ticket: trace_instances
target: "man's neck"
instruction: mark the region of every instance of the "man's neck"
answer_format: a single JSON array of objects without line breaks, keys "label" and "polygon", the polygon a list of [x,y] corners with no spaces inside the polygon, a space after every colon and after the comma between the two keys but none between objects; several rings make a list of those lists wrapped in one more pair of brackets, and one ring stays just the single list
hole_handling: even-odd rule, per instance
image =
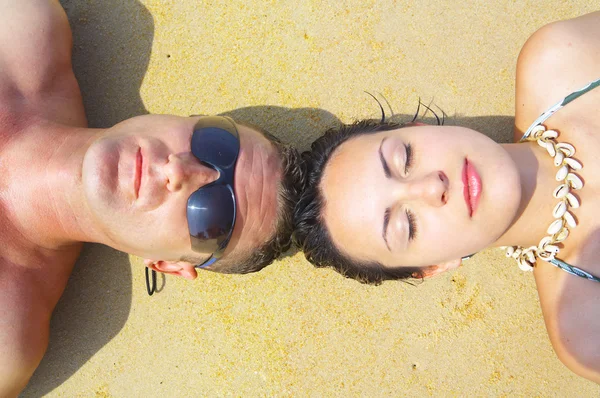
[{"label": "man's neck", "polygon": [[0,170],[3,174],[0,179],[3,188],[1,197],[6,217],[23,240],[40,247],[48,249],[60,249],[78,242],[95,241],[98,235],[88,211],[82,188],[81,169],[84,156],[90,145],[99,134],[99,130],[71,127],[43,122],[38,125],[30,127],[21,132],[3,146],[0,152]]}]

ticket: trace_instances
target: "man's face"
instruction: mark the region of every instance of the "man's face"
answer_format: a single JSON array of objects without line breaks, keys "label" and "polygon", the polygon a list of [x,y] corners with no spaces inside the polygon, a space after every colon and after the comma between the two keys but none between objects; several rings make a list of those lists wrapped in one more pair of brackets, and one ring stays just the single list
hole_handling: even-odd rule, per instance
[{"label": "man's face", "polygon": [[[192,251],[186,215],[187,200],[194,191],[218,178],[218,171],[199,162],[191,152],[190,144],[193,129],[198,117],[186,117],[147,115],[129,119],[103,132],[90,146],[83,160],[82,177],[87,203],[96,223],[108,240],[108,244],[117,249],[149,259],[169,261],[177,261],[183,258],[207,259],[212,253],[197,253]],[[275,232],[277,216],[277,198],[281,175],[281,160],[276,147],[259,132],[249,127],[237,124],[240,138],[240,150],[235,170],[234,187],[237,204],[237,216],[233,234],[223,257],[242,256],[265,243]]]}]

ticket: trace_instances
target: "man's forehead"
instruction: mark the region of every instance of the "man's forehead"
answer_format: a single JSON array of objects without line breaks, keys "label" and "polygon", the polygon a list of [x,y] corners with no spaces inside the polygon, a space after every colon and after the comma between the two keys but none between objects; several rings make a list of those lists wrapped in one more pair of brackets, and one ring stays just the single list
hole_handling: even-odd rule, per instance
[{"label": "man's forehead", "polygon": [[234,186],[237,204],[237,210],[236,223],[232,240],[237,249],[246,250],[252,250],[262,245],[271,237],[275,230],[278,211],[278,194],[281,183],[281,159],[279,151],[275,145],[255,128],[237,124],[240,137],[240,151],[236,166]]},{"label": "man's forehead", "polygon": [[275,144],[264,135],[259,129],[240,124],[237,124],[238,131],[240,136],[240,151],[236,167],[236,176],[245,176],[248,178],[254,178],[271,176],[274,171],[275,173],[281,164],[280,154]]},{"label": "man's forehead", "polygon": [[237,128],[240,135],[240,141],[241,145],[255,145],[262,146],[275,149],[273,143],[267,136],[271,134],[269,134],[265,131],[258,127],[239,123],[236,123]]}]

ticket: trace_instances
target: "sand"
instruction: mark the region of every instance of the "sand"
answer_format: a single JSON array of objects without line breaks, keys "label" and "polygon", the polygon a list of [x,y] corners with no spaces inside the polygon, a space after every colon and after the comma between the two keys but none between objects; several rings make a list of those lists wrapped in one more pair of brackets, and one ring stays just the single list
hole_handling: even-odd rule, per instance
[{"label": "sand", "polygon": [[[142,260],[96,245],[87,246],[53,318],[49,351],[22,396],[99,397],[296,396],[501,396],[584,397],[598,396],[600,387],[571,373],[556,357],[547,337],[532,275],[523,273],[497,249],[480,253],[459,269],[415,286],[392,281],[378,287],[364,286],[308,264],[301,253],[292,252],[257,275],[231,276],[203,272],[193,283],[172,277],[159,280],[164,289],[151,298],[146,295]],[[378,105],[364,91],[387,98],[398,120],[411,119],[420,98],[446,111],[448,123],[476,128],[499,141],[510,142],[513,122],[515,64],[520,47],[535,30],[551,21],[573,17],[600,8],[599,0],[541,1],[329,1],[62,0],[74,32],[74,67],[81,86],[91,127],[105,127],[142,113],[193,114],[225,114],[263,127],[284,140],[304,149],[330,125],[379,116]]]}]

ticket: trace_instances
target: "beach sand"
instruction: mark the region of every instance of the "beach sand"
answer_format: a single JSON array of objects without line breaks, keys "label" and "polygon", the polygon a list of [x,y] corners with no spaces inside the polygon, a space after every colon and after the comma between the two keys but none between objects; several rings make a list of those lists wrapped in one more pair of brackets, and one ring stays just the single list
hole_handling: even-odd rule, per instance
[{"label": "beach sand", "polygon": [[[92,244],[85,251],[54,314],[48,353],[22,396],[83,397],[319,396],[598,397],[600,387],[572,373],[558,361],[547,337],[532,274],[522,272],[498,250],[482,251],[456,271],[413,285],[393,281],[374,288],[343,278],[331,270],[315,269],[294,251],[259,273],[240,277],[203,272],[192,282],[172,277],[158,278],[163,290],[151,298],[146,293],[142,260]],[[140,113],[223,114],[263,127],[281,139],[304,149],[328,127],[363,118],[380,118],[379,106],[364,90],[388,101],[394,113],[393,120],[410,120],[420,100],[446,112],[446,124],[472,127],[503,143],[511,140],[513,122],[515,66],[519,50],[533,31],[550,22],[600,9],[598,0],[543,1],[328,1],[62,0],[74,32],[74,68],[80,83],[91,127],[107,127]]]}]

